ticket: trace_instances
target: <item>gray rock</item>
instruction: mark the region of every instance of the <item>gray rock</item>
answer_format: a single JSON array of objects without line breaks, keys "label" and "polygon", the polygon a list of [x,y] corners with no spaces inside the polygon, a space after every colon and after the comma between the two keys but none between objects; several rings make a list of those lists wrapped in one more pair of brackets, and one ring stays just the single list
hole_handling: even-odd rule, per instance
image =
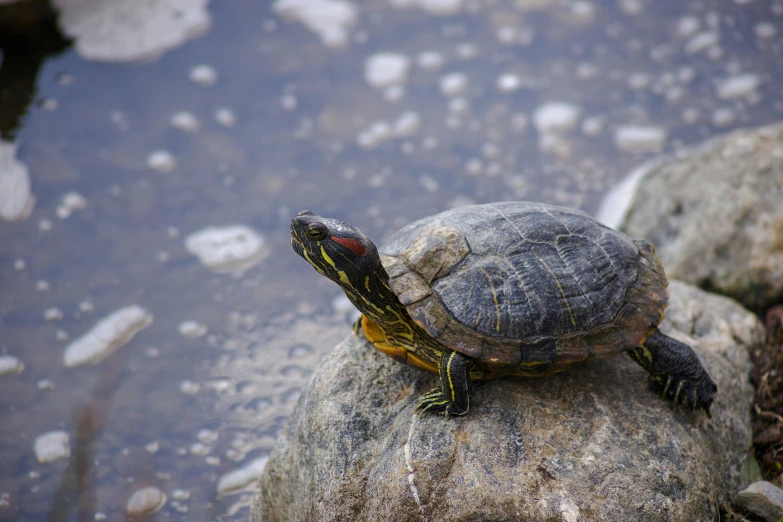
[{"label": "gray rock", "polygon": [[676,158],[659,159],[639,168],[604,201],[597,215],[600,220],[633,236],[644,238],[654,244],[670,278],[690,282],[708,290],[730,296],[758,312],[783,298],[783,123],[753,130],[740,130],[711,141]]},{"label": "gray rock", "polygon": [[435,385],[435,376],[396,363],[371,347],[365,340],[351,337],[336,347],[310,380],[262,475],[252,514],[253,522],[366,520],[379,521],[658,520],[675,521],[716,520],[718,507],[726,504],[740,487],[740,470],[751,442],[748,347],[761,343],[764,331],[757,318],[735,302],[682,283],[671,282],[671,304],[661,330],[692,345],[719,388],[710,420],[701,414],[674,410],[646,389],[647,374],[629,358],[622,355],[574,366],[570,371],[539,379],[505,379],[476,384],[470,413],[465,417],[446,419],[432,414],[419,418],[413,413],[419,396]]},{"label": "gray rock", "polygon": [[763,519],[768,522],[779,522],[783,517],[783,490],[769,482],[761,481],[752,484],[747,488],[739,493],[739,499],[749,510]]}]

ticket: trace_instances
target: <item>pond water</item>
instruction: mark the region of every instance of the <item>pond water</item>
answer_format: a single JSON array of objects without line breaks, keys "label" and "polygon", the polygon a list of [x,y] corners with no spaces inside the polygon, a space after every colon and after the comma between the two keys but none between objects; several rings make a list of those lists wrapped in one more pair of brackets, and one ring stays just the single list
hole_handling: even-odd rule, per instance
[{"label": "pond water", "polygon": [[[303,208],[351,222],[380,243],[405,223],[458,205],[516,199],[536,200],[595,211],[600,197],[629,171],[660,152],[673,153],[731,129],[780,121],[783,114],[783,3],[763,0],[463,0],[280,0],[275,3],[237,0],[211,3],[212,26],[207,32],[151,62],[126,64],[85,61],[72,47],[47,59],[37,73],[35,99],[16,128],[1,130],[29,174],[34,204],[15,221],[0,221],[0,472],[0,519],[47,521],[122,519],[133,492],[153,486],[168,499],[152,520],[246,520],[253,483],[314,367],[349,330],[354,313],[336,286],[315,272],[289,248],[288,223]],[[218,260],[198,257],[202,244],[216,250]]]}]

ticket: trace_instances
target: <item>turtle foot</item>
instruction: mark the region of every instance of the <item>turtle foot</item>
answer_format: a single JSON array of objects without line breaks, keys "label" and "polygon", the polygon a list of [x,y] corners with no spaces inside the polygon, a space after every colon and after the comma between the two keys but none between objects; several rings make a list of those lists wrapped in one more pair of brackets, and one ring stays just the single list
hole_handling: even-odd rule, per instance
[{"label": "turtle foot", "polygon": [[466,414],[468,410],[458,408],[457,405],[447,399],[444,395],[441,386],[438,386],[420,398],[415,411],[422,417],[427,412],[431,412],[448,417],[452,415],[457,416]]},{"label": "turtle foot", "polygon": [[710,409],[717,387],[709,376],[705,372],[696,379],[676,374],[672,374],[655,377],[650,379],[650,388],[664,399],[672,402],[675,411],[680,404],[694,411],[701,409],[706,413],[707,417],[711,418]]},{"label": "turtle foot", "polygon": [[358,338],[362,335],[363,331],[362,325],[363,315],[360,315],[354,322],[352,326],[352,328],[354,335]]}]

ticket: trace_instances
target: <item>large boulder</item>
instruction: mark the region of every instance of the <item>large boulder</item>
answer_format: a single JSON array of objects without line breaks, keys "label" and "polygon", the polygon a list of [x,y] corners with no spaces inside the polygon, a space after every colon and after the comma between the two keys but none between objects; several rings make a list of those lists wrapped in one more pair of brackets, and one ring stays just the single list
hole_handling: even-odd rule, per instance
[{"label": "large boulder", "polygon": [[702,413],[675,411],[646,388],[647,376],[630,358],[621,355],[575,366],[569,371],[539,379],[505,379],[476,384],[468,416],[448,419],[434,415],[416,416],[413,411],[419,397],[435,385],[435,376],[398,364],[375,350],[363,339],[350,338],[338,345],[310,380],[264,471],[253,507],[253,522],[370,520],[377,521],[496,521],[545,520],[584,521],[645,520],[678,521],[713,520],[740,487],[740,469],[751,442],[748,348],[763,342],[764,331],[756,316],[727,298],[709,294],[687,284],[672,282],[670,304],[662,331],[692,345],[719,388],[710,420]]},{"label": "large boulder", "polygon": [[638,169],[605,199],[598,214],[600,220],[635,237],[641,237],[653,243],[669,277],[693,283],[705,289],[733,297],[751,309],[760,311],[777,302],[783,302],[783,123],[751,130],[736,131],[711,141],[678,157],[659,159]]}]

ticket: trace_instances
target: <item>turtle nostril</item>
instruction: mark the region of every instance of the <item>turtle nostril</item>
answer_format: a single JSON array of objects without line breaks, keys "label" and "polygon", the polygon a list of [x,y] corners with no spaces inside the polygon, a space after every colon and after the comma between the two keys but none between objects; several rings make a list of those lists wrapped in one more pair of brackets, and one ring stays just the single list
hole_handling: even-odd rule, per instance
[{"label": "turtle nostril", "polygon": [[292,225],[297,225],[301,227],[307,226],[308,222],[307,220],[302,218],[298,216],[292,220]]},{"label": "turtle nostril", "polygon": [[301,216],[314,215],[314,214],[312,211],[308,210],[301,210],[297,215],[297,217]]}]

